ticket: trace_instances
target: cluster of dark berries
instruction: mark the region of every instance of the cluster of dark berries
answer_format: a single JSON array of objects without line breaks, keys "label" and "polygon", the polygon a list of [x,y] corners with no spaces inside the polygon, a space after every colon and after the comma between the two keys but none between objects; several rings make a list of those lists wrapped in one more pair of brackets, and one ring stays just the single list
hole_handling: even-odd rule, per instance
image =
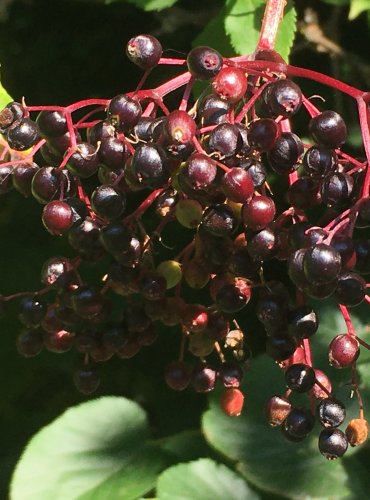
[{"label": "cluster of dark berries", "polygon": [[[266,334],[266,353],[284,369],[288,394],[272,398],[268,404],[269,422],[282,425],[284,436],[298,442],[312,430],[315,418],[309,409],[293,408],[288,399],[290,391],[307,392],[311,401],[317,401],[317,416],[324,428],[319,437],[319,449],[328,459],[343,455],[349,443],[357,446],[367,438],[367,425],[360,406],[360,418],[350,422],[345,433],[336,428],[344,421],[345,407],[333,397],[327,375],[312,366],[310,343],[319,328],[319,320],[308,299],[336,299],[350,330],[334,338],[329,349],[329,362],[337,368],[354,367],[362,343],[352,328],[348,308],[369,300],[365,278],[370,272],[370,240],[366,235],[370,225],[369,166],[341,150],[348,134],[341,115],[329,110],[319,111],[290,77],[309,77],[311,73],[287,65],[274,51],[257,52],[253,58],[226,59],[209,47],[193,48],[186,60],[163,58],[160,42],[147,34],[128,41],[127,56],[146,72],[137,90],[108,99],[90,99],[67,106],[32,106],[13,102],[0,112],[0,128],[5,140],[0,167],[0,193],[14,189],[42,204],[42,221],[49,234],[67,238],[75,257],[54,256],[42,265],[41,278],[44,288],[35,293],[18,293],[2,299],[2,303],[20,298],[19,317],[24,329],[17,338],[18,351],[25,357],[35,356],[44,348],[59,354],[72,348],[81,354],[81,366],[74,374],[75,385],[83,394],[93,393],[100,384],[98,365],[115,355],[122,359],[131,358],[161,335],[159,324],[179,329],[179,357],[165,366],[165,380],[172,389],[183,390],[190,385],[198,392],[211,392],[218,380],[224,387],[219,404],[228,415],[240,415],[245,400],[239,384],[251,361],[251,351],[241,327],[246,309],[257,316]],[[187,71],[154,89],[142,90],[146,78],[157,64],[186,65]],[[306,145],[291,129],[291,117],[308,112],[311,143]],[[166,94],[185,86],[179,107],[171,111],[164,102]],[[84,275],[84,262],[105,267],[98,284]],[[172,240],[173,254],[162,243],[163,232],[172,227],[175,235],[181,234],[181,249]],[[270,274],[272,260],[286,271],[284,281],[276,281]],[[200,79],[205,87],[198,100],[192,97],[192,85]],[[281,200],[274,195],[275,185],[285,186]]]},{"label": "cluster of dark berries", "polygon": [[315,401],[316,414],[310,409],[292,405],[287,396],[274,396],[267,402],[266,409],[267,420],[271,426],[281,426],[283,434],[289,441],[298,442],[306,438],[314,428],[316,419],[324,429],[320,432],[318,444],[319,450],[329,461],[340,457],[346,452],[348,445],[357,446],[365,442],[368,435],[368,425],[362,414],[359,419],[352,419],[348,424],[344,432],[337,428],[345,421],[346,413],[345,405],[331,394],[331,383],[325,374],[304,363],[292,363],[285,371],[285,380],[288,388],[287,395],[292,391],[298,393],[309,393],[311,401]]}]

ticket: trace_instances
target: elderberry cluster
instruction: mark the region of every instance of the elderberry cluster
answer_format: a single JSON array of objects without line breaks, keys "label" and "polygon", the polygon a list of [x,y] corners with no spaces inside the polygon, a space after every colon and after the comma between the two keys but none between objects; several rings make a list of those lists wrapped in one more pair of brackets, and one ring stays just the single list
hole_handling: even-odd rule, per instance
[{"label": "elderberry cluster", "polygon": [[[195,47],[185,60],[163,58],[160,42],[150,35],[140,35],[127,42],[127,56],[146,72],[137,90],[108,99],[92,99],[65,106],[34,106],[13,102],[0,112],[0,131],[5,140],[0,165],[0,194],[14,189],[27,197],[31,196],[42,205],[42,222],[50,235],[66,237],[76,257],[52,256],[41,269],[42,290],[2,297],[2,305],[19,298],[19,317],[24,328],[16,339],[19,353],[28,358],[36,355],[44,348],[59,353],[74,349],[81,354],[81,367],[73,374],[76,387],[83,393],[92,394],[100,384],[98,365],[114,356],[127,360],[157,340],[159,324],[178,328],[180,357],[165,366],[165,380],[173,390],[183,390],[190,385],[199,393],[213,390],[217,382],[225,387],[219,403],[227,415],[240,415],[244,399],[240,384],[252,354],[238,320],[252,299],[255,313],[266,334],[266,351],[283,369],[288,393],[273,397],[266,405],[269,423],[281,426],[287,439],[300,442],[312,429],[316,418],[310,409],[293,407],[288,398],[291,392],[307,393],[317,408],[317,418],[324,428],[319,436],[319,449],[329,460],[343,455],[349,445],[359,445],[367,439],[367,426],[360,403],[360,417],[349,422],[345,433],[336,428],[345,421],[345,406],[334,397],[329,377],[312,366],[309,342],[319,329],[319,317],[307,300],[334,297],[350,325],[349,308],[368,300],[365,276],[370,274],[370,240],[362,230],[370,227],[370,199],[366,164],[342,151],[348,133],[343,118],[333,110],[318,111],[289,76],[288,65],[273,51],[257,51],[253,59],[226,59],[210,47]],[[334,337],[329,348],[329,363],[337,368],[353,367],[358,356],[360,341],[352,330]],[[147,76],[157,64],[185,65],[188,71],[152,90],[141,90]],[[162,258],[161,234],[171,224],[183,229],[185,245],[170,257]],[[309,145],[290,130],[290,118],[300,113],[309,113]],[[92,282],[82,272],[84,262],[105,266],[98,283]],[[185,85],[183,97],[177,108],[171,111],[165,103],[164,96]],[[283,282],[269,277],[269,262],[278,260],[287,277]],[[194,81],[202,81],[205,89],[197,100],[190,97]],[[286,196],[276,200],[274,183],[285,184]]]}]

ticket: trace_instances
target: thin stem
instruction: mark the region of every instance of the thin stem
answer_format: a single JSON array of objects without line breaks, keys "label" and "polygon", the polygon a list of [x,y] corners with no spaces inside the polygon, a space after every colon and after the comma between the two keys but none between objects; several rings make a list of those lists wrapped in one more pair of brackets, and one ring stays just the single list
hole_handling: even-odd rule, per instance
[{"label": "thin stem", "polygon": [[360,124],[365,152],[367,160],[367,164],[365,178],[363,184],[361,196],[364,197],[368,197],[370,194],[370,140],[369,125],[368,107],[363,99],[358,99],[358,109]]},{"label": "thin stem", "polygon": [[342,315],[347,327],[348,333],[350,335],[355,337],[356,335],[355,330],[350,317],[350,314],[347,307],[345,305],[339,304],[339,307],[341,311]]}]

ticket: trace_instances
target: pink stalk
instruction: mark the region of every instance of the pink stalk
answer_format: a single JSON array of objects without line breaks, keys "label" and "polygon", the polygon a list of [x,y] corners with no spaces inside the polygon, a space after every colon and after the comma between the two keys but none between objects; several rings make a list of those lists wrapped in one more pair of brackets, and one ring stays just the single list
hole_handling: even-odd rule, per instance
[{"label": "pink stalk", "polygon": [[272,50],[274,48],[279,26],[283,17],[284,7],[285,9],[286,1],[284,0],[267,0],[265,9],[263,19],[259,40],[257,45],[257,49],[267,49]]},{"label": "pink stalk", "polygon": [[347,307],[341,304],[339,304],[339,307],[341,311],[342,315],[347,327],[348,333],[350,335],[356,337],[356,335],[355,330],[350,317],[350,314]]}]

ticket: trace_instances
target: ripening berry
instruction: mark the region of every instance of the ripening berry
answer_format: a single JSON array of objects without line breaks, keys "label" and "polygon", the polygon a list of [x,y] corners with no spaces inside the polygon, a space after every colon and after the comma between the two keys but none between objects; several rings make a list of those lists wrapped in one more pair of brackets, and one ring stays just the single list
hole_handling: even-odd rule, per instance
[{"label": "ripening berry", "polygon": [[180,263],[174,260],[167,260],[160,263],[157,267],[157,272],[165,278],[167,284],[166,289],[170,289],[174,287],[181,281],[182,277],[182,272]]},{"label": "ripening berry", "polygon": [[265,414],[268,422],[272,427],[278,426],[282,424],[289,414],[292,408],[291,404],[286,398],[279,396],[272,396],[267,402],[265,408]]},{"label": "ripening berry", "polygon": [[48,232],[54,235],[60,235],[64,234],[72,227],[73,221],[73,213],[72,209],[69,204],[62,201],[51,201],[44,206],[42,217],[42,221],[44,225]]},{"label": "ripening berry", "polygon": [[348,367],[352,365],[357,359],[360,352],[359,348],[359,344],[356,338],[348,334],[341,334],[334,337],[329,346],[329,361],[332,366],[339,369]]},{"label": "ripening berry", "polygon": [[240,415],[242,411],[244,403],[244,396],[240,389],[231,387],[223,391],[220,397],[220,407],[225,414],[229,416],[235,417]]},{"label": "ripening berry", "polygon": [[356,419],[352,419],[347,426],[345,433],[348,440],[349,444],[353,447],[363,444],[367,440],[368,436],[369,428],[368,424],[366,420],[361,418]]},{"label": "ripening berry", "polygon": [[241,69],[234,67],[224,67],[218,74],[213,81],[212,85],[214,92],[227,102],[231,103],[235,103],[239,101],[244,95],[246,91],[247,87],[247,78],[245,74]]},{"label": "ripening berry", "polygon": [[136,65],[145,70],[151,69],[157,65],[162,55],[162,47],[159,41],[155,37],[145,34],[138,35],[130,39],[126,47],[126,53],[129,59]]}]

